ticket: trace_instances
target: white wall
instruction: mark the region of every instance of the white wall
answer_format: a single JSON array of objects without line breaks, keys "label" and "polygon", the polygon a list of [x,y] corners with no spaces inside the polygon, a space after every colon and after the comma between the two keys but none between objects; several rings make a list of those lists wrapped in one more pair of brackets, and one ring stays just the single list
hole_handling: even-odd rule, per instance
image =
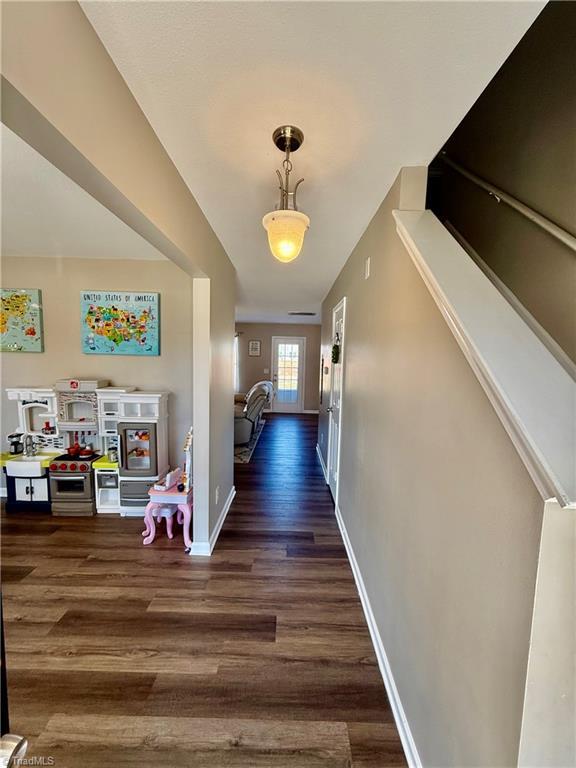
[{"label": "white wall", "polygon": [[[417,750],[424,766],[513,766],[517,759],[543,503],[522,462],[395,231],[392,209],[423,207],[425,189],[406,195],[399,177],[324,301],[322,341],[326,361],[330,361],[331,310],[346,295],[347,312],[339,508],[355,553]],[[328,418],[322,409],[318,440],[326,460]],[[364,281],[364,262],[371,256],[371,279]]]}]

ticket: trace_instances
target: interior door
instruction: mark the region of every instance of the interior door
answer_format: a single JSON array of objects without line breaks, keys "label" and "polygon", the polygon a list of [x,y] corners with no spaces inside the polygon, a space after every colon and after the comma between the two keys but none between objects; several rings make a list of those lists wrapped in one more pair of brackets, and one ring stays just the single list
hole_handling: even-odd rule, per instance
[{"label": "interior door", "polygon": [[337,504],[340,466],[342,399],[344,364],[345,301],[345,297],[333,310],[332,325],[332,343],[339,346],[339,359],[337,363],[332,363],[331,372],[330,402],[328,407],[329,419],[328,468],[328,483],[334,499]]},{"label": "interior door", "polygon": [[272,406],[273,410],[279,412],[302,412],[304,404],[304,374],[306,339],[302,337],[272,337],[272,371],[275,394]]}]

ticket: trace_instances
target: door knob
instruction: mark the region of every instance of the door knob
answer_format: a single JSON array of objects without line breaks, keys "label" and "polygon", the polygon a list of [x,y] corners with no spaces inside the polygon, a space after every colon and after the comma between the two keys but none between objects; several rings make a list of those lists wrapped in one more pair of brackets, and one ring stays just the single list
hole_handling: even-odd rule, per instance
[{"label": "door knob", "polygon": [[333,408],[334,407],[330,406],[329,407],[328,406],[326,410],[328,414],[333,412]]}]

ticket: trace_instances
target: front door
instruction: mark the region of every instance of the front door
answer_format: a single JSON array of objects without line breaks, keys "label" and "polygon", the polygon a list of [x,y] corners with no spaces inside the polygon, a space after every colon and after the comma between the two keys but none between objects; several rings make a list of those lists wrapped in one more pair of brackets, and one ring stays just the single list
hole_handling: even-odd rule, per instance
[{"label": "front door", "polygon": [[340,465],[340,448],[342,401],[342,393],[344,362],[344,338],[345,304],[345,298],[333,309],[332,328],[332,344],[339,348],[339,358],[337,363],[332,362],[331,369],[330,403],[328,409],[329,417],[328,468],[328,483],[334,499],[338,503],[338,488]]},{"label": "front door", "polygon": [[304,368],[306,339],[302,337],[272,337],[272,371],[275,394],[272,407],[275,412],[302,412],[304,405]]}]

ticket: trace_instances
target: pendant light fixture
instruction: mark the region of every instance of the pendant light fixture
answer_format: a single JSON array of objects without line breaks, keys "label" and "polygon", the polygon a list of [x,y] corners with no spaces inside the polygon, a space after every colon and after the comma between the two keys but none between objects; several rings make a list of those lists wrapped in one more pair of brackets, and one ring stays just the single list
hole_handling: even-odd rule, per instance
[{"label": "pendant light fixture", "polygon": [[273,132],[273,142],[279,150],[285,153],[283,164],[284,176],[277,170],[280,194],[280,201],[277,209],[265,215],[262,222],[268,234],[268,240],[271,252],[276,259],[285,263],[290,262],[297,258],[301,250],[306,232],[310,223],[310,218],[297,209],[296,194],[299,186],[304,179],[299,180],[290,192],[290,174],[293,167],[289,156],[300,147],[304,139],[303,131],[293,126],[281,126]]}]

